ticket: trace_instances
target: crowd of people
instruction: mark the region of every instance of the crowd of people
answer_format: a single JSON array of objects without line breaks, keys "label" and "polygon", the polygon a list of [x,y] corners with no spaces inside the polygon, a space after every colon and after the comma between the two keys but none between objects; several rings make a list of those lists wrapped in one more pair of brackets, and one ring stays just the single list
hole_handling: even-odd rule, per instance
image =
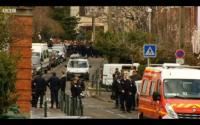
[{"label": "crowd of people", "polygon": [[96,57],[96,58],[100,56],[99,52],[95,49],[92,43],[93,42],[85,41],[64,41],[67,51],[68,56],[70,56],[72,54],[77,53],[84,57],[86,56],[87,57]]},{"label": "crowd of people", "polygon": [[130,69],[131,75],[130,75],[128,71],[119,71],[117,67],[115,70],[115,73],[113,75],[112,94],[111,96],[115,101],[115,108],[120,108],[123,112],[127,112],[131,113],[132,109],[134,112],[136,106],[135,97],[137,90],[137,88],[135,82],[136,81],[140,79],[140,76],[137,74],[136,67],[132,67],[131,71]]},{"label": "crowd of people", "polygon": [[[62,71],[62,75],[61,78],[57,77],[55,72],[53,72],[51,77],[46,81],[42,76],[41,73],[37,73],[37,76],[33,79],[32,84],[32,107],[38,108],[37,107],[37,106],[39,98],[40,98],[40,108],[44,107],[43,106],[43,98],[46,92],[47,88],[47,86],[50,90],[51,102],[51,107],[49,108],[54,108],[54,104],[56,103],[56,108],[60,108],[58,99],[58,95],[59,91],[64,95],[66,87],[67,81],[66,76],[64,71]],[[77,96],[80,100],[82,98],[81,94],[85,89],[85,85],[84,80],[83,80],[78,76],[76,76],[71,83],[71,97],[73,98],[77,98]]]}]

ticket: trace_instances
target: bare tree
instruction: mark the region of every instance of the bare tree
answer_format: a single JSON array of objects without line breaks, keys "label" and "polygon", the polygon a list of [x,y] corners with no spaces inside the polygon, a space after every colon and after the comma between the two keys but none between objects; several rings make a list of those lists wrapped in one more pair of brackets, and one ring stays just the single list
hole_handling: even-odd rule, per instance
[{"label": "bare tree", "polygon": [[42,29],[46,27],[49,28],[51,33],[56,35],[63,34],[64,32],[64,31],[61,25],[53,19],[52,20],[52,15],[53,11],[51,7],[43,6],[38,6],[34,8],[33,13],[33,32],[34,36],[38,36],[39,34],[42,30]]}]

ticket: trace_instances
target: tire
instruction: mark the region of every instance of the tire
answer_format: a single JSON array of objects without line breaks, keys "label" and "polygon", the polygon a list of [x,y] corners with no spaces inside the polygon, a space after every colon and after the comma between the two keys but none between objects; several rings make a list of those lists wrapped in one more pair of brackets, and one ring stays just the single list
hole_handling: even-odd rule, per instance
[{"label": "tire", "polygon": [[138,115],[138,119],[144,119],[143,113],[140,113],[139,111]]}]

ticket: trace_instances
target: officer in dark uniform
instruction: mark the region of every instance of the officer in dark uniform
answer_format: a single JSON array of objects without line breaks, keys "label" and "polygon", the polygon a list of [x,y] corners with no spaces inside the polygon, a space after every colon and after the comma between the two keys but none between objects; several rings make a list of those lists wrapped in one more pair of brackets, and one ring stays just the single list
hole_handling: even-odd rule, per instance
[{"label": "officer in dark uniform", "polygon": [[116,95],[115,96],[115,108],[118,108],[119,103],[118,105],[119,99],[119,86],[121,77],[120,76],[120,71],[119,73],[118,68],[116,68],[116,70],[114,74],[113,75],[113,79],[112,90],[112,94]]},{"label": "officer in dark uniform", "polygon": [[131,111],[130,112],[131,108],[131,93],[132,95],[131,90],[131,89],[130,85],[131,87],[131,82],[128,78],[128,72],[125,72],[122,79],[121,78],[119,89],[120,95],[120,99],[121,109],[122,111],[126,111],[130,113]]},{"label": "officer in dark uniform", "polygon": [[43,99],[46,89],[46,85],[47,85],[45,80],[46,79],[42,78],[42,76],[40,72],[38,72],[36,77],[33,81],[33,85],[35,88],[35,100],[33,104],[33,107],[37,107],[38,100],[40,97],[40,108],[42,108],[43,103]]},{"label": "officer in dark uniform", "polygon": [[37,105],[36,100],[36,90],[35,87],[36,89],[34,82],[33,84],[33,79],[32,81],[32,107],[36,107],[36,103]]},{"label": "officer in dark uniform", "polygon": [[58,93],[60,86],[60,81],[58,77],[57,77],[55,72],[53,72],[53,75],[49,78],[48,82],[47,82],[50,89],[51,95],[51,108],[53,108],[54,104],[55,101],[56,103],[56,108],[60,108],[58,106]]},{"label": "officer in dark uniform", "polygon": [[60,80],[60,84],[61,92],[64,93],[65,93],[66,84],[67,80],[66,75],[64,71],[62,71],[62,76]]},{"label": "officer in dark uniform", "polygon": [[82,80],[77,76],[76,75],[74,79],[71,83],[71,92],[72,98],[81,97],[81,93],[85,90],[85,85],[83,80]]},{"label": "officer in dark uniform", "polygon": [[[137,73],[136,69],[133,69],[132,71],[132,75],[130,76],[132,87],[131,85],[132,93],[132,99],[131,106],[132,104],[131,108],[132,106],[132,110],[135,110],[135,104],[136,106],[135,97],[137,90],[137,89],[135,81],[142,79],[141,78]],[[138,97],[137,98],[138,100]]]},{"label": "officer in dark uniform", "polygon": [[90,54],[90,46],[88,42],[86,44],[86,53],[87,57],[88,57],[92,56]]},{"label": "officer in dark uniform", "polygon": [[70,44],[69,44],[67,52],[68,52],[68,56],[70,56],[73,52],[72,53],[73,47],[73,41],[70,41]]}]

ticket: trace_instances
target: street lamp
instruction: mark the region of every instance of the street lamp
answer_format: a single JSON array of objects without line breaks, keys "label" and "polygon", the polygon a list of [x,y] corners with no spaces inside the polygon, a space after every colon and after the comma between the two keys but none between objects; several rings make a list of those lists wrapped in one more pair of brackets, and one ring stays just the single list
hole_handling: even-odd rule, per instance
[{"label": "street lamp", "polygon": [[[148,24],[149,28],[149,38],[148,43],[150,43],[151,37],[150,39],[151,31],[151,17],[152,9],[149,7],[148,6],[146,11],[150,14],[148,14],[148,20],[149,26]],[[150,63],[150,58],[148,56],[147,62],[148,60],[147,64],[149,67]]]}]

